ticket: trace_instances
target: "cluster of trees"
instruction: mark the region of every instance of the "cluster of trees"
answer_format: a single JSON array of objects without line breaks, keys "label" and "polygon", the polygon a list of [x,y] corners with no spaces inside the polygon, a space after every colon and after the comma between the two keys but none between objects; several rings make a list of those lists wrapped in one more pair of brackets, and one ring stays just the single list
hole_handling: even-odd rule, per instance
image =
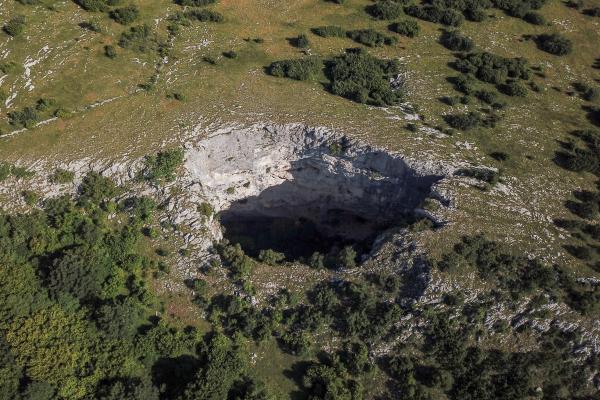
[{"label": "cluster of trees", "polygon": [[541,25],[546,24],[545,18],[537,12],[544,4],[547,0],[425,0],[419,5],[412,5],[405,7],[405,13],[421,19],[454,27],[458,26],[464,21],[465,17],[471,21],[480,22],[486,19],[486,10],[493,7],[503,10],[509,15],[514,17],[521,18],[533,24]]},{"label": "cluster of trees", "polygon": [[335,57],[327,62],[326,73],[331,82],[329,89],[333,93],[357,102],[370,104],[378,106],[393,105],[401,101],[403,93],[392,89],[389,80],[400,72],[400,64],[395,60],[384,60],[376,58],[363,49],[348,49],[343,55]]},{"label": "cluster of trees", "polygon": [[[469,96],[473,95],[480,100],[496,109],[502,108],[503,104],[499,102],[497,92],[484,88],[479,88],[478,81],[495,85],[499,91],[509,96],[526,97],[529,90],[522,82],[531,79],[531,70],[526,59],[520,58],[506,58],[487,52],[470,52],[472,53],[459,54],[457,59],[452,66],[463,74],[452,79],[455,89]],[[457,33],[448,32],[442,35],[441,41],[448,47],[452,49],[468,48],[472,45],[469,39]],[[462,126],[462,122],[471,122],[472,127],[477,126],[476,118],[466,118],[455,121]]]},{"label": "cluster of trees", "polygon": [[7,114],[9,123],[10,124],[18,128],[32,128],[40,121],[45,118],[48,118],[52,116],[64,116],[65,110],[58,106],[56,102],[52,99],[44,98],[39,98],[33,106],[27,106],[20,110],[12,111]]},{"label": "cluster of trees", "polygon": [[118,43],[121,48],[129,49],[143,53],[146,53],[158,51],[161,43],[158,37],[149,25],[142,25],[134,26],[127,30],[121,33]]},{"label": "cluster of trees", "polygon": [[550,267],[537,259],[521,255],[513,255],[497,243],[489,240],[481,235],[464,237],[460,243],[455,246],[454,251],[445,254],[437,264],[438,268],[443,271],[452,271],[461,266],[466,267],[475,267],[481,279],[491,284],[500,291],[499,295],[514,299],[538,293],[542,291],[552,298],[558,301],[563,301],[573,309],[583,314],[592,315],[600,310],[600,286],[578,281],[564,268],[559,266]]},{"label": "cluster of trees", "polygon": [[108,178],[92,172],[84,178],[76,198],[64,196],[45,200],[41,208],[26,214],[0,215],[0,372],[0,397],[8,399],[75,399],[94,398],[106,400],[211,399],[270,399],[262,383],[252,378],[248,366],[248,353],[242,341],[216,333],[202,336],[195,328],[176,329],[153,315],[158,303],[148,288],[147,280],[158,268],[158,262],[142,250],[142,228],[153,221],[155,202],[145,197],[129,197],[117,203],[115,196],[124,192]]},{"label": "cluster of trees", "polygon": [[569,342],[578,340],[576,333],[565,333],[553,328],[538,340],[539,350],[519,351],[512,352],[498,349],[483,348],[473,345],[475,338],[479,335],[477,327],[481,325],[482,307],[474,315],[470,305],[466,305],[458,316],[453,310],[447,311],[431,309],[424,310],[423,317],[429,320],[423,332],[425,340],[421,343],[414,340],[397,348],[385,361],[384,369],[393,380],[392,385],[394,391],[401,394],[402,398],[411,400],[440,398],[457,399],[517,399],[528,398],[534,395],[546,399],[586,398],[594,392],[587,378],[598,368],[598,358],[590,357],[581,364],[576,362]]},{"label": "cluster of trees", "polygon": [[[600,181],[597,182],[598,188],[594,191],[583,190],[574,192],[575,200],[566,201],[566,206],[571,212],[585,221],[569,220],[556,220],[557,225],[572,232],[574,237],[580,241],[581,245],[569,245],[565,248],[574,256],[587,264],[592,269],[600,272],[600,255],[598,251],[600,244],[600,229],[595,222],[600,214]],[[593,130],[579,130],[571,134],[577,141],[562,142],[562,150],[557,151],[555,161],[564,168],[576,172],[586,172],[600,177],[600,132]]]},{"label": "cluster of trees", "polygon": [[[356,49],[348,49],[344,54],[325,61],[325,74],[330,81],[329,90],[335,94],[360,103],[365,103],[380,106],[397,104],[402,98],[402,92],[392,89],[389,79],[400,72],[400,66],[396,60],[382,60],[370,55],[365,49]],[[319,73],[323,66],[323,61],[315,57],[306,57],[301,59],[277,61],[272,63],[267,69],[268,73],[274,76],[302,80],[310,79]]]},{"label": "cluster of trees", "polygon": [[523,58],[506,58],[487,52],[474,52],[462,55],[454,62],[454,68],[465,74],[471,74],[481,81],[498,85],[506,83],[508,79],[521,80],[526,80],[530,79],[531,73],[527,60]]},{"label": "cluster of trees", "polygon": [[[580,358],[573,350],[579,341],[576,332],[564,332],[556,328],[537,336],[538,343],[533,350],[512,352],[475,345],[486,335],[511,335],[518,341],[520,333],[530,332],[532,326],[527,322],[512,330],[511,325],[519,320],[496,324],[491,332],[483,326],[488,310],[499,301],[509,302],[524,296],[536,295],[530,304],[531,313],[546,301],[540,290],[556,300],[565,300],[573,309],[594,316],[600,299],[598,290],[576,281],[562,269],[548,266],[524,256],[516,256],[504,251],[501,246],[480,236],[466,238],[436,264],[442,271],[452,271],[462,265],[475,267],[479,276],[496,289],[466,304],[460,295],[447,294],[444,299],[444,306],[428,306],[416,309],[411,306],[409,289],[416,285],[411,274],[395,274],[364,275],[352,281],[321,282],[308,291],[305,298],[295,296],[284,289],[270,299],[267,305],[260,309],[245,298],[217,295],[211,300],[209,308],[210,319],[230,337],[241,335],[259,341],[275,337],[283,350],[302,358],[295,369],[299,371],[298,383],[305,394],[313,399],[363,399],[365,392],[364,382],[375,374],[386,373],[389,379],[384,397],[396,394],[408,399],[447,398],[452,399],[477,398],[525,398],[537,390],[542,398],[584,398],[595,390],[589,378],[598,370],[600,360],[593,356]],[[412,339],[382,356],[374,356],[372,350],[403,333],[402,317],[409,315],[421,321],[417,325],[425,340]],[[315,336],[324,333],[340,338],[339,344],[325,352],[315,352]]]}]

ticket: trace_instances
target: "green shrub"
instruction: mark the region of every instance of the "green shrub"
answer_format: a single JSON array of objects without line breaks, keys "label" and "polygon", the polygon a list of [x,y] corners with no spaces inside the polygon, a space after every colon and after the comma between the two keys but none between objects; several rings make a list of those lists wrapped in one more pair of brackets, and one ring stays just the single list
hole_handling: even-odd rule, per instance
[{"label": "green shrub", "polygon": [[444,31],[441,36],[440,40],[441,44],[450,50],[457,51],[469,51],[473,49],[474,45],[473,40],[463,35],[457,31]]},{"label": "green shrub", "polygon": [[571,40],[557,33],[551,34],[543,34],[536,37],[536,41],[538,48],[542,50],[551,54],[559,56],[563,56],[571,53],[573,46]]},{"label": "green shrub", "polygon": [[91,12],[107,12],[110,4],[104,0],[75,0],[76,3],[85,10]]},{"label": "green shrub", "polygon": [[75,175],[72,171],[64,170],[66,169],[57,168],[49,177],[50,182],[57,184],[62,184],[71,183],[74,179]]},{"label": "green shrub", "polygon": [[345,37],[346,35],[346,31],[342,28],[338,26],[319,26],[321,27],[312,28],[311,31],[315,34],[322,37]]},{"label": "green shrub", "polygon": [[308,48],[310,44],[310,42],[306,34],[302,33],[296,37],[291,40],[292,45],[298,48]]},{"label": "green shrub", "polygon": [[104,48],[104,52],[105,56],[111,59],[113,59],[117,57],[117,54],[116,49],[114,46],[110,45],[105,45]]},{"label": "green shrub", "polygon": [[122,48],[135,50],[143,53],[158,50],[159,46],[159,43],[150,26],[144,24],[144,25],[135,26],[126,31],[121,34],[118,44]]},{"label": "green shrub", "polygon": [[26,25],[26,18],[22,15],[17,15],[8,21],[3,27],[4,32],[9,35],[15,37],[20,36],[24,32]]},{"label": "green shrub", "polygon": [[484,21],[487,17],[487,14],[483,9],[479,8],[471,8],[464,11],[464,14],[467,19],[474,22],[480,22]]},{"label": "green shrub", "polygon": [[224,16],[221,14],[215,11],[203,9],[198,10],[190,10],[185,13],[185,17],[189,19],[194,20],[201,22],[214,22],[218,23],[224,21]]},{"label": "green shrub", "polygon": [[2,61],[4,62],[0,62],[0,71],[4,74],[9,74],[18,71],[20,67],[19,64],[16,63],[12,61]]},{"label": "green shrub", "polygon": [[500,90],[505,94],[510,96],[525,97],[527,96],[528,90],[524,85],[517,81],[511,81],[506,84],[500,86]]},{"label": "green shrub", "polygon": [[238,54],[236,51],[232,50],[221,53],[225,56],[224,57],[231,59],[235,59],[238,58]]},{"label": "green shrub", "polygon": [[472,74],[482,81],[495,84],[504,84],[509,77],[515,79],[526,80],[530,78],[530,69],[526,60],[522,58],[506,58],[487,52],[475,52],[459,56],[458,60],[454,63],[454,67],[458,70],[466,74]]},{"label": "green shrub", "polygon": [[23,190],[22,195],[23,199],[27,205],[32,206],[36,204],[39,201],[40,197],[36,192],[29,190]]},{"label": "green shrub", "polygon": [[586,15],[594,17],[600,17],[600,7],[593,7],[588,9],[587,9],[582,12]]},{"label": "green shrub", "polygon": [[482,118],[480,113],[474,112],[468,112],[466,113],[454,114],[445,116],[444,118],[447,123],[453,128],[463,130],[469,130],[479,126],[483,124]]},{"label": "green shrub", "polygon": [[186,96],[183,94],[179,92],[171,92],[166,95],[166,96],[168,99],[172,99],[183,102],[187,100]]},{"label": "green shrub", "polygon": [[412,5],[405,9],[406,13],[414,17],[428,21],[445,25],[457,27],[463,22],[464,16],[459,12],[450,8],[442,8],[437,6],[429,5],[420,6]]},{"label": "green shrub", "polygon": [[217,0],[175,0],[175,3],[180,5],[183,6],[192,6],[196,7],[209,5],[217,2]]},{"label": "green shrub", "polygon": [[31,128],[35,126],[39,120],[39,115],[35,108],[31,107],[26,107],[19,111],[13,111],[8,113],[8,118],[10,124],[16,127],[23,128]]},{"label": "green shrub", "polygon": [[528,22],[535,25],[547,25],[547,22],[543,15],[539,13],[535,12],[527,12],[523,18],[523,19]]},{"label": "green shrub", "polygon": [[475,93],[475,95],[477,98],[485,103],[490,104],[492,104],[496,102],[498,97],[496,92],[489,90],[480,90]]},{"label": "green shrub", "polygon": [[308,57],[300,59],[293,59],[273,62],[267,69],[269,74],[278,77],[285,77],[297,80],[307,80],[312,78],[319,73],[323,66],[322,61],[316,57]]},{"label": "green shrub", "polygon": [[383,60],[373,57],[365,49],[348,49],[345,54],[336,57],[327,63],[326,73],[331,82],[330,91],[335,94],[360,103],[365,103],[378,106],[393,105],[401,101],[403,93],[393,90],[388,79],[400,73],[400,66],[396,60]]},{"label": "green shrub", "polygon": [[386,45],[393,45],[397,43],[397,38],[392,36],[388,36],[376,31],[372,29],[363,29],[359,30],[354,30],[346,32],[347,37],[353,40],[358,43],[371,47],[381,46]]},{"label": "green shrub", "polygon": [[266,264],[273,266],[278,264],[285,260],[285,254],[269,249],[265,250],[260,250],[259,254],[258,259]]},{"label": "green shrub", "polygon": [[420,32],[420,28],[416,20],[410,19],[405,19],[392,24],[388,28],[392,31],[405,36],[413,38],[417,36]]},{"label": "green shrub", "polygon": [[470,177],[487,183],[491,185],[494,185],[499,182],[500,175],[498,171],[486,168],[468,167],[470,168],[462,168],[456,171],[454,175]]},{"label": "green shrub", "polygon": [[374,5],[366,6],[366,11],[372,16],[377,19],[386,20],[391,20],[399,17],[403,12],[402,4],[393,0],[378,0]]},{"label": "green shrub", "polygon": [[146,156],[144,168],[141,173],[141,177],[145,180],[155,183],[160,183],[174,180],[176,171],[182,164],[184,160],[184,153],[182,149],[173,149],[159,152],[156,155]]},{"label": "green shrub", "polygon": [[140,14],[139,10],[137,6],[132,5],[126,7],[114,9],[115,10],[110,11],[109,16],[115,21],[123,25],[128,25],[138,19]]},{"label": "green shrub", "polygon": [[210,203],[206,202],[202,202],[201,204],[197,206],[197,211],[199,212],[206,217],[211,217],[214,213],[214,209]]}]

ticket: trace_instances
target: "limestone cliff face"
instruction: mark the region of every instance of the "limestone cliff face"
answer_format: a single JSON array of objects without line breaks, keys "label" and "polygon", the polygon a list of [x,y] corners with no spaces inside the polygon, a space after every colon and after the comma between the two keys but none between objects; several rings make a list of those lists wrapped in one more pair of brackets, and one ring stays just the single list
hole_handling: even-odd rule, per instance
[{"label": "limestone cliff face", "polygon": [[370,232],[361,232],[353,222],[359,218],[364,224],[373,226],[395,221],[406,213],[412,213],[431,192],[434,184],[449,173],[431,166],[408,161],[399,156],[358,143],[353,143],[324,129],[290,126],[274,127],[270,126],[230,131],[203,139],[189,149],[186,155],[186,167],[201,197],[205,198],[218,211],[223,211],[223,218],[245,218],[254,216],[306,218],[320,225],[324,230],[333,229],[328,222],[335,218],[337,232],[358,239]]}]

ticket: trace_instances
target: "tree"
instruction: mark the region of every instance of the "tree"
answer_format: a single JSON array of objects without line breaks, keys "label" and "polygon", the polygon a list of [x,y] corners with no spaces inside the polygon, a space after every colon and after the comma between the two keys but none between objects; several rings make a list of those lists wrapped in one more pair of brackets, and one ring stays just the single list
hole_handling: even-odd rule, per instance
[{"label": "tree", "polygon": [[235,383],[241,376],[245,370],[245,360],[241,353],[240,348],[224,335],[220,334],[215,334],[208,343],[206,349],[201,356],[204,361],[204,365],[196,375],[194,379],[186,388],[181,398],[183,400],[215,400],[226,399],[229,392]]},{"label": "tree", "polygon": [[140,14],[139,10],[136,6],[132,5],[126,7],[114,9],[109,14],[110,18],[123,25],[128,25],[138,19]]},{"label": "tree", "polygon": [[90,381],[83,379],[89,370],[84,366],[91,360],[91,356],[89,347],[93,340],[90,336],[86,325],[79,316],[67,313],[57,306],[52,307],[38,311],[21,321],[15,321],[8,330],[6,338],[14,352],[17,363],[23,367],[27,375],[32,379],[49,383],[59,388],[59,395],[65,398],[76,399],[84,398],[90,391]]},{"label": "tree", "polygon": [[571,40],[557,33],[551,34],[543,34],[536,37],[536,41],[538,48],[542,50],[551,54],[559,56],[563,56],[571,53],[573,46]]}]

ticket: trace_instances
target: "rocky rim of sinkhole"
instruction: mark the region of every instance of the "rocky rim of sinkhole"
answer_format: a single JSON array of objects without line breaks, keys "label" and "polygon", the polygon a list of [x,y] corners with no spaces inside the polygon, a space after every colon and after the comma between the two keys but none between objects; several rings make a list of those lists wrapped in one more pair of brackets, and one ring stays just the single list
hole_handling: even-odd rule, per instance
[{"label": "rocky rim of sinkhole", "polygon": [[[185,163],[176,180],[167,184],[153,185],[135,179],[143,165],[143,158],[117,161],[82,159],[66,163],[58,163],[47,160],[16,163],[36,170],[36,175],[28,180],[9,179],[0,184],[0,193],[11,200],[4,205],[5,209],[24,209],[25,205],[20,195],[23,189],[36,191],[45,198],[67,193],[75,193],[84,175],[92,169],[129,187],[127,195],[150,195],[161,205],[160,222],[178,226],[176,233],[182,237],[190,257],[183,257],[179,266],[183,276],[192,276],[199,263],[205,262],[214,256],[210,250],[215,242],[225,238],[254,238],[265,236],[266,243],[257,243],[248,253],[256,252],[256,246],[266,246],[298,256],[304,255],[325,243],[357,245],[364,261],[381,246],[383,234],[393,228],[401,228],[416,218],[428,218],[435,227],[444,225],[452,211],[451,181],[466,178],[453,175],[458,167],[431,160],[416,160],[348,138],[327,128],[290,124],[286,125],[259,124],[249,126],[208,129],[203,133],[196,133],[184,143]],[[48,175],[58,167],[74,171],[76,177],[73,183],[60,185],[48,183]],[[280,249],[280,242],[267,246],[274,238],[288,246]],[[281,237],[281,232],[294,231],[294,235]],[[428,202],[427,212],[423,207],[424,202]]]}]

